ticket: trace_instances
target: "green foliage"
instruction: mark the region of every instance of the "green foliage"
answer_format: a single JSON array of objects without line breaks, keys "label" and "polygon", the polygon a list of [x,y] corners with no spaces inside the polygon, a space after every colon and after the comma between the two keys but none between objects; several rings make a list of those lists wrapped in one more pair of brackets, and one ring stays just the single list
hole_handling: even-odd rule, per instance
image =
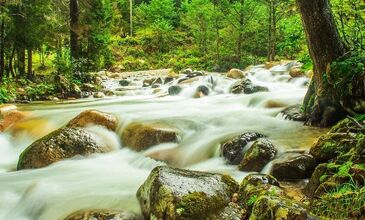
[{"label": "green foliage", "polygon": [[258,196],[256,195],[252,195],[254,196],[251,196],[247,202],[248,207],[249,206],[253,206],[257,200],[258,198]]},{"label": "green foliage", "polygon": [[0,105],[1,103],[5,103],[7,102],[13,98],[13,95],[8,91],[9,90],[3,87],[0,87]]},{"label": "green foliage", "polygon": [[335,219],[360,219],[364,215],[365,199],[365,188],[352,183],[345,183],[347,184],[340,185],[333,190],[316,200],[312,203],[310,208],[312,213],[316,215],[324,218]]},{"label": "green foliage", "polygon": [[41,98],[46,98],[46,97],[54,94],[56,89],[55,90],[55,85],[44,82],[44,83],[37,84],[31,87],[26,87],[26,93],[29,99],[32,100],[37,100]]}]

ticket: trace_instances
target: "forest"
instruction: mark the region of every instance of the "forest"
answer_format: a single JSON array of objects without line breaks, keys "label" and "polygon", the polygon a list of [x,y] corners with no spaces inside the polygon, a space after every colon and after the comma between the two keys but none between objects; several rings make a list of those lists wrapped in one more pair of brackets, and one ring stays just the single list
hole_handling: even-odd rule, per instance
[{"label": "forest", "polygon": [[220,220],[365,219],[365,1],[361,0],[0,0],[0,220]]}]

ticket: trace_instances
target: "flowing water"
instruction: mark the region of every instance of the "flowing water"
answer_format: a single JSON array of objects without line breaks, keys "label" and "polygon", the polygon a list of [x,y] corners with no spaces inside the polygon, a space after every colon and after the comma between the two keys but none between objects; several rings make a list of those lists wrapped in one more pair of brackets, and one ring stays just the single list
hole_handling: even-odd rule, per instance
[{"label": "flowing water", "polygon": [[[135,194],[138,188],[144,181],[155,166],[165,164],[147,157],[151,155],[164,160],[177,167],[230,174],[239,181],[247,174],[238,170],[236,166],[227,166],[219,155],[219,143],[229,138],[246,131],[255,131],[267,135],[279,148],[281,152],[297,150],[308,150],[313,140],[325,131],[304,126],[300,123],[286,120],[278,113],[286,106],[301,103],[306,91],[306,77],[289,80],[286,66],[276,66],[269,71],[259,66],[252,68],[248,77],[255,84],[268,87],[270,91],[257,93],[250,95],[233,95],[228,92],[235,81],[217,73],[211,73],[190,84],[185,84],[182,93],[178,96],[165,96],[168,86],[177,84],[177,80],[162,86],[160,92],[150,88],[141,88],[142,82],[137,76],[131,86],[123,89],[124,96],[120,96],[96,100],[92,98],[61,103],[42,103],[19,106],[20,110],[32,112],[24,129],[13,130],[0,134],[0,219],[31,220],[43,220],[62,219],[74,212],[83,209],[117,209],[139,212],[139,206]],[[79,113],[87,109],[95,109],[114,114],[119,117],[120,122],[117,133],[113,133],[99,127],[90,127],[101,139],[118,150],[111,153],[83,158],[79,157],[59,162],[42,169],[20,171],[15,172],[18,157],[23,150],[38,138],[64,125]],[[182,137],[178,144],[161,144],[141,153],[136,153],[122,146],[119,137],[124,128],[130,123],[134,121],[167,123],[182,130]],[[198,85],[207,85],[211,90],[209,96],[197,99],[193,97]],[[103,83],[110,89],[118,91],[118,80],[108,80]]]}]

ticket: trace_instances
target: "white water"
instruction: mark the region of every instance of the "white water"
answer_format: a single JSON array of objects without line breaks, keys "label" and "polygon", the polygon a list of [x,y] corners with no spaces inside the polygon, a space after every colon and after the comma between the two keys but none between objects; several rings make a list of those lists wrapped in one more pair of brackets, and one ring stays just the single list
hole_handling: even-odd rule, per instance
[{"label": "white water", "polygon": [[[24,131],[12,137],[10,132],[0,135],[0,219],[53,220],[63,219],[74,212],[83,209],[118,209],[139,212],[139,206],[135,197],[135,192],[155,166],[163,164],[146,156],[151,155],[162,159],[176,166],[197,170],[217,172],[230,174],[240,181],[247,173],[239,172],[236,166],[229,166],[218,156],[219,142],[246,131],[256,131],[266,135],[283,151],[291,149],[308,149],[311,143],[323,131],[305,127],[300,123],[284,120],[277,114],[284,108],[266,108],[274,101],[284,106],[296,104],[301,102],[307,89],[304,85],[307,79],[299,78],[288,82],[289,77],[284,67],[275,67],[272,72],[258,67],[252,69],[249,77],[255,84],[268,87],[271,91],[249,95],[237,95],[229,94],[229,89],[235,81],[218,74],[202,77],[196,82],[186,86],[179,96],[164,96],[169,86],[177,83],[177,81],[164,85],[159,93],[153,94],[154,89],[142,88],[127,91],[125,96],[108,98],[101,100],[88,99],[60,104],[35,104],[22,106],[21,109],[31,111],[33,119],[47,119],[44,128],[52,127],[57,128],[65,124],[72,118],[85,109],[96,109],[117,115],[121,122],[116,135],[101,128],[90,128],[98,133],[102,141],[106,141],[116,149],[121,149],[108,154],[97,155],[87,158],[78,158],[62,161],[42,169],[14,172],[19,155],[24,148],[41,136]],[[134,121],[157,121],[171,124],[182,131],[182,137],[179,144],[165,144],[157,146],[142,153],[136,153],[121,146],[118,136],[128,124]],[[198,99],[192,98],[197,87],[203,84],[211,88],[211,95]],[[105,82],[112,90],[117,88],[117,80]],[[140,86],[142,82],[135,83]]]}]

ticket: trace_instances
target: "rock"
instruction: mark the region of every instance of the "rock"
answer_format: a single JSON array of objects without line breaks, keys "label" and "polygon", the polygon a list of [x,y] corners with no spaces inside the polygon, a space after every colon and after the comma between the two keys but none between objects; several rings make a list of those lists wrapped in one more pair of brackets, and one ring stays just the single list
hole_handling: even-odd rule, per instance
[{"label": "rock", "polygon": [[[326,177],[326,172],[327,174],[329,170],[327,166],[329,164],[323,163],[325,164],[321,164],[316,167],[307,185],[305,186],[304,191],[305,195],[306,195],[309,197],[314,197],[314,196],[316,193],[316,191],[322,182],[328,179],[328,177]],[[327,178],[325,179],[321,179],[321,177],[323,178]]]},{"label": "rock", "polygon": [[118,125],[118,121],[117,117],[111,114],[106,113],[95,110],[87,110],[82,112],[68,123],[67,127],[71,128],[75,128],[77,127],[82,128],[86,127],[91,124],[96,125],[102,126],[112,131],[115,131]]},{"label": "rock", "polygon": [[179,94],[182,90],[183,89],[179,86],[175,85],[174,86],[170,86],[168,89],[168,93],[170,96],[174,96]]},{"label": "rock", "polygon": [[5,114],[15,110],[18,108],[14,105],[10,104],[0,104],[0,114],[3,118]]},{"label": "rock", "polygon": [[112,79],[116,79],[120,77],[121,75],[118,73],[108,73],[107,76]]},{"label": "rock", "polygon": [[236,94],[252,94],[258,92],[267,92],[269,91],[268,88],[260,86],[254,86],[250,79],[245,79],[237,82],[233,85],[231,89],[231,93]]},{"label": "rock", "polygon": [[246,73],[238,69],[232,69],[228,72],[227,76],[228,78],[237,79],[242,79],[246,77]]},{"label": "rock", "polygon": [[17,110],[13,110],[13,111],[8,112],[3,115],[2,114],[3,118],[0,122],[0,132],[2,132],[9,128],[18,122],[24,119],[29,116],[29,113],[25,112],[22,112]]},{"label": "rock", "polygon": [[72,85],[71,83],[70,94],[68,94],[72,97],[78,98],[82,98],[82,92],[78,85],[77,85],[73,83]]},{"label": "rock", "polygon": [[280,65],[280,62],[276,61],[270,61],[272,62],[267,62],[265,63],[265,67],[264,68],[266,69],[270,69],[275,66]]},{"label": "rock", "polygon": [[17,169],[20,170],[24,169],[41,168],[64,159],[71,158],[78,155],[87,156],[96,153],[106,153],[113,150],[114,146],[110,146],[105,142],[103,141],[92,132],[85,129],[77,128],[69,128],[65,127],[55,131],[31,144],[28,148],[23,151],[19,158]]},{"label": "rock", "polygon": [[113,66],[110,68],[109,69],[110,72],[117,73],[124,71],[126,68],[122,65],[115,65],[117,66]]},{"label": "rock", "polygon": [[147,87],[151,86],[155,79],[153,78],[149,78],[151,79],[145,79],[143,82],[143,87]]},{"label": "rock", "polygon": [[89,92],[93,92],[97,91],[96,87],[93,85],[89,83],[84,83],[82,86],[83,90]]},{"label": "rock", "polygon": [[12,126],[9,129],[12,135],[16,137],[25,133],[33,138],[37,139],[43,137],[53,131],[57,129],[58,127],[49,120],[42,118],[28,118],[30,119],[25,119],[17,122]]},{"label": "rock", "polygon": [[233,195],[238,189],[238,185],[231,177],[224,175],[193,171],[179,169],[162,166],[154,169],[146,181],[139,189],[137,193],[137,197],[141,206],[142,212],[146,219],[174,219],[178,220],[193,219],[211,219],[206,217],[216,214],[219,215],[229,204]]},{"label": "rock", "polygon": [[102,77],[98,76],[96,76],[94,80],[94,81],[96,85],[101,85],[103,81]]},{"label": "rock", "polygon": [[265,166],[268,163],[276,157],[277,151],[276,147],[267,139],[262,138],[255,141],[252,146],[248,149],[239,165],[239,169],[242,171],[249,171],[260,172]]},{"label": "rock", "polygon": [[252,209],[252,213],[249,219],[252,220],[266,220],[270,219],[291,220],[302,220],[313,219],[308,213],[306,209],[302,205],[285,198],[274,196],[261,196],[255,203]]},{"label": "rock", "polygon": [[305,75],[299,67],[294,66],[290,68],[289,71],[289,75],[293,78],[301,77],[305,76]]},{"label": "rock", "polygon": [[143,220],[142,216],[133,213],[120,211],[104,210],[90,210],[88,211],[80,211],[70,215],[64,220]]},{"label": "rock", "polygon": [[122,133],[122,139],[123,145],[127,146],[136,151],[141,151],[146,149],[152,146],[164,143],[174,142],[178,142],[179,136],[180,131],[173,127],[169,126],[165,124],[157,123],[132,123],[126,127]]},{"label": "rock", "polygon": [[107,96],[113,96],[116,94],[111,90],[107,90],[103,92],[105,93],[104,94]]},{"label": "rock", "polygon": [[155,78],[152,83],[152,86],[156,85],[160,85],[164,83],[163,82],[162,78],[158,77],[159,78]]},{"label": "rock", "polygon": [[315,160],[312,155],[307,154],[304,154],[300,155],[293,155],[273,163],[271,173],[276,179],[281,180],[294,180],[305,179],[310,178],[316,166],[317,165]]},{"label": "rock", "polygon": [[104,98],[105,96],[106,95],[102,92],[98,92],[94,93],[93,97],[96,98]]},{"label": "rock", "polygon": [[348,152],[350,149],[355,148],[358,143],[358,141],[355,134],[353,133],[327,133],[329,134],[322,135],[314,144],[310,149],[310,153],[315,159],[318,163],[326,162],[338,156],[342,153]]},{"label": "rock", "polygon": [[127,80],[123,79],[119,81],[119,85],[122,86],[127,86],[131,83]]},{"label": "rock", "polygon": [[187,75],[191,75],[193,72],[193,70],[191,69],[186,69],[184,70],[180,73]]},{"label": "rock", "polygon": [[185,77],[187,78],[183,78],[178,80],[178,84],[190,84],[194,82],[199,81],[199,77],[195,77],[191,78]]},{"label": "rock", "polygon": [[199,98],[209,95],[210,91],[210,90],[207,86],[203,85],[199,85],[201,86],[198,86],[194,95],[194,98]]},{"label": "rock", "polygon": [[291,106],[283,110],[281,113],[284,117],[286,119],[292,120],[295,121],[306,121],[306,117],[302,110],[302,105],[293,105],[295,106]]},{"label": "rock", "polygon": [[310,70],[305,73],[306,77],[311,79],[312,78],[314,74],[313,70]]},{"label": "rock", "polygon": [[176,78],[172,77],[169,76],[164,79],[164,84],[170,83],[171,82],[175,80],[175,79]]},{"label": "rock", "polygon": [[256,201],[260,196],[269,195],[284,197],[286,196],[285,192],[280,186],[279,182],[273,177],[269,175],[259,174],[250,174],[244,178],[239,188],[238,197],[238,204],[241,206],[246,208],[249,213],[253,206]]},{"label": "rock", "polygon": [[222,143],[220,149],[220,153],[226,160],[229,164],[231,164],[238,165],[241,161],[243,158],[244,153],[246,149],[245,148],[248,143],[257,140],[257,139],[265,137],[264,135],[258,133],[252,132],[247,132],[235,137],[230,139]]}]

